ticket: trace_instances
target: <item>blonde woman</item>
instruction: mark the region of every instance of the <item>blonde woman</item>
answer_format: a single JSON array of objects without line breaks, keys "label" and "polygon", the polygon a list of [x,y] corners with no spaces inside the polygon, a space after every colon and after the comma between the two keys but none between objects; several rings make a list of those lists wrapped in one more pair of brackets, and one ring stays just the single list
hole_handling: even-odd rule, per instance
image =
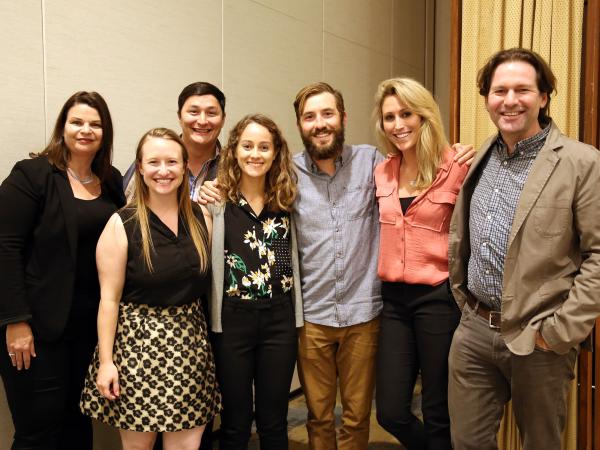
[{"label": "blonde woman", "polygon": [[152,448],[157,432],[163,432],[164,449],[198,449],[204,426],[220,410],[220,395],[216,386],[214,364],[199,299],[209,291],[209,250],[211,223],[198,206],[190,202],[187,165],[188,155],[181,139],[171,130],[159,128],[149,131],[141,138],[136,153],[135,196],[127,206],[111,217],[98,242],[97,261],[101,291],[98,319],[99,344],[86,381],[81,403],[84,413],[119,429],[124,450]]},{"label": "blonde woman", "polygon": [[296,178],[287,144],[275,123],[265,115],[248,115],[235,125],[230,134],[227,146],[220,153],[218,184],[223,202],[208,206],[213,215],[211,322],[215,337],[215,350],[218,378],[223,394],[220,442],[220,450],[247,449],[254,415],[262,450],[280,450],[288,448],[287,429],[288,396],[297,353],[297,327],[302,325],[302,306],[295,232],[290,213],[296,194]]},{"label": "blonde woman", "polygon": [[[451,295],[448,284],[448,231],[454,203],[469,166],[455,162],[455,153],[447,144],[438,107],[429,91],[416,81],[405,78],[395,78],[381,82],[376,94],[375,121],[376,134],[389,157],[375,169],[376,193],[379,205],[380,221],[380,244],[378,273],[382,281],[383,308],[378,348],[376,401],[378,422],[408,449],[451,449],[447,400],[448,354],[453,334],[460,317],[460,312]],[[423,423],[411,411],[412,394],[418,372],[421,372]]]}]

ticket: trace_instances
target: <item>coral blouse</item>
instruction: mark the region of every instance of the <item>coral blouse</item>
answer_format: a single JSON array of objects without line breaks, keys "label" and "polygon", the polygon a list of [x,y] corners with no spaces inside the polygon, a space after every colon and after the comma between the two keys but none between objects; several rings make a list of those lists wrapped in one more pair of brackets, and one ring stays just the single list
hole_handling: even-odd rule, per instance
[{"label": "coral blouse", "polygon": [[375,172],[376,194],[379,206],[380,232],[380,241],[378,267],[378,274],[382,281],[416,284],[437,285],[448,279],[448,236],[450,220],[459,190],[468,171],[468,165],[460,165],[453,160],[454,152],[448,147],[444,152],[442,163],[435,179],[431,186],[417,196],[403,215],[398,195],[398,176],[401,159],[399,155],[388,155],[387,159],[376,167]]}]

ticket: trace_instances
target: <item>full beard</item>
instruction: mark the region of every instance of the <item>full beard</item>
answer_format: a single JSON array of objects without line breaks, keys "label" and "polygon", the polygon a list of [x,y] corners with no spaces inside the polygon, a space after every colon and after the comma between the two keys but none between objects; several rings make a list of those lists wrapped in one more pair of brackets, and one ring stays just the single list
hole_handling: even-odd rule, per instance
[{"label": "full beard", "polygon": [[310,138],[323,130],[317,130],[309,135],[302,134],[301,137],[305,148],[313,160],[323,160],[337,157],[342,151],[345,139],[345,131],[344,126],[333,130],[334,136],[331,144],[324,146],[316,146]]}]

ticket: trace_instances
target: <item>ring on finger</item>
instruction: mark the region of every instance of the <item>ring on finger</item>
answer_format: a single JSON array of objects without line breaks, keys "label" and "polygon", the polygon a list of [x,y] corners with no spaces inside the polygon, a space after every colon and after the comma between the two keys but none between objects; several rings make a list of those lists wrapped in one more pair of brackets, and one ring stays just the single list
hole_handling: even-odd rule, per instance
[{"label": "ring on finger", "polygon": [[11,357],[16,356],[16,353],[12,352],[10,352],[7,354]]}]

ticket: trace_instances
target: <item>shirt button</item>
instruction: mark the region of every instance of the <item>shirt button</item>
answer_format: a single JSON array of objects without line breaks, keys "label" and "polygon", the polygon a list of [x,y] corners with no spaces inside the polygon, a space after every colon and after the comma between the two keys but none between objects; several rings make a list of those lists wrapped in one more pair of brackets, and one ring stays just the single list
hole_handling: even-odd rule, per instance
[{"label": "shirt button", "polygon": [[498,193],[499,191],[498,187],[497,189],[496,187],[494,190],[495,193]]},{"label": "shirt button", "polygon": [[339,251],[337,254],[338,259],[339,258],[341,258],[341,254]]},{"label": "shirt button", "polygon": [[489,221],[491,219],[491,215],[488,214],[486,217]]},{"label": "shirt button", "polygon": [[482,247],[486,247],[488,245],[484,242],[482,245]]},{"label": "shirt button", "polygon": [[486,274],[489,274],[490,272],[489,268],[488,270],[487,268],[485,271]]},{"label": "shirt button", "polygon": [[336,228],[335,231],[338,232],[341,230],[338,228]]},{"label": "shirt button", "polygon": [[507,161],[504,161],[503,160],[502,165],[506,166],[507,165]]}]

